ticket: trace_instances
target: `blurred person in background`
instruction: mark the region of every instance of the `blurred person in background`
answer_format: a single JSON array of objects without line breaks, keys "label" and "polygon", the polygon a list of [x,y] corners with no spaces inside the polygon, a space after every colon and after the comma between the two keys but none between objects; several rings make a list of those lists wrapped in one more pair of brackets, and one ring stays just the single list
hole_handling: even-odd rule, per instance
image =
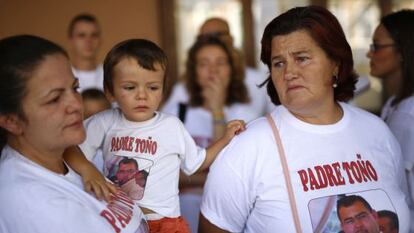
[{"label": "blurred person in background", "polygon": [[[206,36],[199,36],[196,41],[189,50],[188,59],[186,64],[185,81],[184,87],[189,96],[189,100],[177,103],[166,111],[179,117],[190,134],[199,147],[207,148],[213,142],[222,136],[226,128],[226,122],[236,119],[240,119],[247,122],[256,118],[262,114],[250,105],[248,91],[244,81],[244,70],[237,66],[232,48],[227,46],[224,42],[216,37]],[[183,217],[188,221],[192,232],[197,232],[202,190],[205,180],[207,172],[203,172],[189,177],[181,173],[180,180],[180,205]]]},{"label": "blurred person in background", "polygon": [[68,27],[68,34],[70,57],[72,66],[72,70],[76,78],[78,78],[80,86],[79,90],[82,91],[89,88],[96,88],[103,91],[103,66],[97,60],[98,51],[101,44],[101,28],[95,16],[87,13],[83,13],[75,16],[71,21]]},{"label": "blurred person in background", "polygon": [[[388,125],[400,144],[404,161],[406,176],[407,174],[408,190],[407,195],[411,202],[409,203],[412,216],[414,216],[414,95],[414,31],[411,29],[414,24],[414,10],[402,10],[382,17],[373,35],[373,41],[367,55],[370,60],[371,75],[379,78],[383,81],[385,93],[389,97],[382,109],[381,117]],[[410,231],[414,233],[414,223]]]}]

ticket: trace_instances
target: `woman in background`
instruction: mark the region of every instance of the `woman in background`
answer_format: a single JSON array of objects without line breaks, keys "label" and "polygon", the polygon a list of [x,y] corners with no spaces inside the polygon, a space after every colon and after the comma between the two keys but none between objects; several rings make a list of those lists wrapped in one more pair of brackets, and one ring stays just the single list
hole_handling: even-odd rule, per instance
[{"label": "woman in background", "polygon": [[[209,36],[199,36],[196,41],[189,50],[186,66],[185,79],[185,86],[180,85],[175,87],[174,91],[182,91],[184,87],[189,95],[187,100],[173,106],[164,107],[163,111],[176,115],[183,121],[186,128],[199,146],[206,148],[214,141],[222,136],[226,126],[226,122],[231,120],[238,119],[249,121],[259,117],[261,113],[257,112],[250,104],[247,88],[244,81],[244,67],[239,66],[236,60],[235,52],[217,37]],[[205,182],[206,173],[193,175],[189,177],[181,175],[180,182],[180,202],[182,214],[190,224],[192,232],[197,232],[198,224],[199,208],[201,201],[202,188]]]},{"label": "woman in background", "polygon": [[[373,42],[367,55],[370,60],[371,75],[379,78],[383,81],[385,93],[390,97],[382,109],[381,116],[390,128],[400,144],[404,161],[405,169],[407,175],[408,189],[407,195],[411,201],[410,205],[411,215],[414,216],[414,94],[414,32],[412,28],[414,24],[414,10],[403,10],[387,15],[382,18],[373,35]],[[414,223],[411,230],[414,233]]]}]

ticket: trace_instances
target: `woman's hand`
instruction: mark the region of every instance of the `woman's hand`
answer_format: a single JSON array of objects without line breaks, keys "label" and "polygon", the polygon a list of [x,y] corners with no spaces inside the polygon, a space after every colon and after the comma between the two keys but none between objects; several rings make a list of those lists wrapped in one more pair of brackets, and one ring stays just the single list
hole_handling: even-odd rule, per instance
[{"label": "woman's hand", "polygon": [[218,77],[211,77],[206,87],[203,89],[202,93],[202,97],[203,95],[206,106],[213,112],[222,112],[225,105],[227,94],[226,86],[224,84],[222,80]]},{"label": "woman's hand", "polygon": [[81,176],[82,176],[84,185],[86,191],[92,194],[95,194],[96,198],[100,200],[105,199],[107,202],[111,201],[111,193],[115,194],[117,191],[116,192],[116,187],[105,178],[91,162],[90,165],[88,165],[86,169],[83,169]]}]

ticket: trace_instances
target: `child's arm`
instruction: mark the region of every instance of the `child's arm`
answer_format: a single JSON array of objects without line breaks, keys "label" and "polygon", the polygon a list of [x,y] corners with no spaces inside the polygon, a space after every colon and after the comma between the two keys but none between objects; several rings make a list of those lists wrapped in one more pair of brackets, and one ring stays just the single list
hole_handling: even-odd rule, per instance
[{"label": "child's arm", "polygon": [[90,193],[94,193],[96,197],[100,200],[104,197],[106,201],[110,201],[110,193],[116,193],[116,188],[109,182],[107,182],[105,178],[91,162],[87,160],[82,151],[76,146],[73,146],[66,149],[64,153],[64,159],[72,169],[82,176],[85,188],[86,191]]},{"label": "child's arm", "polygon": [[240,120],[233,120],[227,123],[227,125],[226,130],[223,136],[207,148],[206,155],[206,157],[203,163],[197,171],[198,172],[202,171],[206,169],[210,166],[217,156],[220,151],[229,143],[234,136],[238,134],[245,129],[245,125],[244,121]]}]

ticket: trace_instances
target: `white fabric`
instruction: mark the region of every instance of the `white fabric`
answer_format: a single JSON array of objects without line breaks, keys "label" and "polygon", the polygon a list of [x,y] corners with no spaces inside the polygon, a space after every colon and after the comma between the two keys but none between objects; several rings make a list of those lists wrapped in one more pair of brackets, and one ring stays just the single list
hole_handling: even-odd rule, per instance
[{"label": "white fabric", "polygon": [[109,179],[114,180],[114,176],[118,169],[118,162],[124,157],[132,158],[136,160],[140,171],[145,171],[149,174],[147,178],[143,198],[135,201],[141,206],[150,209],[161,215],[168,217],[176,217],[180,216],[178,192],[179,171],[180,167],[188,175],[193,174],[201,165],[205,159],[206,153],[205,149],[198,148],[194,141],[188,133],[179,119],[171,115],[157,112],[153,118],[144,122],[132,122],[127,120],[123,115],[119,109],[111,109],[97,114],[84,121],[87,132],[87,139],[80,146],[88,159],[92,160],[98,149],[102,149],[105,163],[104,173]]},{"label": "white fabric", "polygon": [[[240,112],[244,119],[251,120],[264,115],[264,114],[273,110],[275,106],[273,104],[267,94],[266,87],[259,88],[257,85],[261,84],[267,77],[265,73],[251,68],[246,69],[245,85],[246,85],[251,102],[247,104],[234,105],[238,107],[231,107],[239,110],[227,110],[230,112]],[[170,96],[164,105],[162,106],[161,111],[168,113],[176,114],[176,110],[179,103],[187,103],[189,99],[188,93],[183,83],[177,83],[173,88]]]},{"label": "white fabric", "polygon": [[[398,105],[391,106],[391,102],[394,100],[394,96],[388,99],[382,110],[381,116],[385,121],[390,128],[392,132],[395,136],[400,144],[401,148],[407,176],[408,188],[409,188],[407,194],[410,197],[411,201],[410,205],[411,215],[414,216],[414,96],[402,100]],[[414,224],[412,224],[411,232],[414,232]]]},{"label": "white fabric", "polygon": [[97,66],[95,70],[87,71],[81,70],[75,69],[77,68],[72,67],[72,71],[73,71],[75,77],[78,78],[79,82],[79,92],[81,92],[84,90],[91,88],[95,88],[103,91],[103,68],[102,64],[101,64]]},{"label": "white fabric", "polygon": [[[213,119],[210,112],[201,107],[195,107],[187,106],[187,107],[184,125],[199,147],[207,148],[212,143],[213,133]],[[201,196],[202,190],[193,188],[190,190],[184,190],[180,195],[180,203],[182,214],[189,224],[192,232],[197,232],[198,226],[198,217],[200,210]],[[251,113],[255,111],[249,111],[250,107],[249,105],[241,104],[235,104],[225,108],[224,111],[225,119],[228,120],[240,119],[246,122],[250,121],[259,116]],[[176,105],[169,108],[170,113],[178,116],[179,106],[177,101]],[[183,102],[186,100],[182,98],[179,102]],[[180,84],[177,88],[184,88]]]},{"label": "white fabric", "polygon": [[249,96],[251,99],[251,103],[250,103],[253,107],[255,112],[259,112],[261,117],[262,116],[267,113],[271,112],[276,106],[271,102],[270,98],[267,93],[266,85],[261,88],[258,87],[258,85],[263,83],[269,76],[266,72],[248,67],[247,66],[246,71],[245,83],[248,90]]},{"label": "white fabric", "polygon": [[[317,201],[323,198],[358,192],[362,196],[369,196],[368,201],[375,210],[388,209],[398,213],[400,227],[400,232],[407,233],[410,222],[409,212],[402,189],[406,189],[405,179],[399,145],[384,123],[375,116],[357,108],[341,103],[345,115],[340,121],[331,125],[312,125],[295,118],[284,106],[279,106],[272,114],[280,133],[286,156],[297,204],[303,232],[313,232],[316,223],[312,223],[312,218],[321,214],[316,210],[308,209],[312,200]],[[223,150],[210,168],[200,211],[210,222],[223,229],[233,232],[276,232],[294,232],[294,226],[278,152],[270,126],[265,118],[260,118],[252,123]],[[356,178],[349,166],[358,166],[358,164],[370,168],[370,176],[364,176],[366,180]],[[333,174],[328,177],[322,174]]]},{"label": "white fabric", "polygon": [[[138,206],[134,205],[132,200],[128,199],[125,194],[118,194],[109,204],[99,200],[84,191],[80,176],[68,167],[69,171],[66,175],[56,174],[34,163],[11,148],[7,146],[3,149],[0,164],[0,232],[5,233],[74,233],[106,233],[120,232],[127,233],[134,233],[143,232],[139,226],[144,216]],[[147,225],[142,223],[141,227]]]}]

